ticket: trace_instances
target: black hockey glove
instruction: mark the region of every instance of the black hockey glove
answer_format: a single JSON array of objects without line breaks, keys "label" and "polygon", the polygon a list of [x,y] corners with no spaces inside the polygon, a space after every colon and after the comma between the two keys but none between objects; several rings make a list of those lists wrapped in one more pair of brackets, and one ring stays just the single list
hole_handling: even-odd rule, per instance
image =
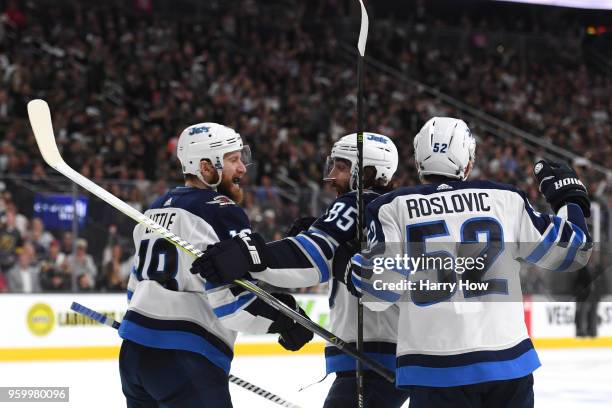
[{"label": "black hockey glove", "polygon": [[585,186],[578,178],[577,174],[569,165],[561,163],[549,162],[542,160],[535,164],[534,169],[534,174],[539,186],[539,190],[556,213],[562,206],[568,203],[574,203],[580,206],[585,217],[590,217],[590,200]]},{"label": "black hockey glove", "polygon": [[[312,332],[296,322],[292,319],[279,312],[279,315],[269,328],[268,333],[277,333],[280,335],[278,340],[279,344],[287,350],[296,351],[300,349],[306,344],[312,340],[313,336]],[[298,305],[295,299],[292,295],[283,293],[272,293],[273,296],[294,310],[310,320],[303,309]]]},{"label": "black hockey glove", "polygon": [[193,262],[190,270],[192,274],[198,274],[203,278],[212,283],[217,284],[228,284],[237,279],[241,279],[250,272],[260,272],[266,269],[266,252],[267,250],[265,242],[259,233],[241,233],[231,239],[219,242],[209,246],[201,257],[200,257]]},{"label": "black hockey glove", "polygon": [[287,237],[292,237],[297,236],[300,232],[305,231],[316,221],[317,217],[301,217],[294,221],[293,223],[286,232],[284,236]]}]

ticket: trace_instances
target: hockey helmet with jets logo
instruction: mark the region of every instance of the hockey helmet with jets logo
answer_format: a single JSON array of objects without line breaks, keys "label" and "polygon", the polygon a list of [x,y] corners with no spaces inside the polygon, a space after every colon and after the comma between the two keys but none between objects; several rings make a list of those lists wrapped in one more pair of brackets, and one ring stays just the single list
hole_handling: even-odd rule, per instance
[{"label": "hockey helmet with jets logo", "polygon": [[440,175],[465,181],[467,175],[466,171],[470,162],[474,160],[476,142],[470,130],[465,122],[459,119],[447,117],[433,117],[424,125],[414,139],[415,161],[419,176],[432,175]]},{"label": "hockey helmet with jets logo", "polygon": [[[179,138],[177,145],[177,156],[181,164],[183,173],[195,175],[206,185],[212,187],[216,187],[221,181],[221,176],[223,168],[223,158],[226,153],[240,151],[242,163],[246,166],[251,163],[251,155],[249,145],[244,145],[241,136],[234,130],[226,126],[215,123],[198,123],[184,129]],[[217,170],[219,175],[218,181],[214,184],[210,184],[205,181],[200,171],[200,161],[204,159],[209,160]]]},{"label": "hockey helmet with jets logo", "polygon": [[[390,138],[384,135],[370,132],[364,132],[363,157],[363,167],[373,166],[376,170],[375,180],[381,180],[383,185],[387,185],[391,180],[398,166],[398,152],[396,146]],[[349,188],[354,191],[357,187],[357,134],[353,133],[342,137],[333,145],[330,156],[327,157],[326,171],[325,175],[329,175],[333,166],[334,159],[339,158],[347,160],[351,163]]]}]

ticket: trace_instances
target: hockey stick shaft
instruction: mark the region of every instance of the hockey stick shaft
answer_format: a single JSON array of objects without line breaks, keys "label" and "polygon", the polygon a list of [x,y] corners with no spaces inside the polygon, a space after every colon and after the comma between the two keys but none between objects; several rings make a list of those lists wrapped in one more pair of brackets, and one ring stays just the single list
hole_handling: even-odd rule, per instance
[{"label": "hockey stick shaft", "polygon": [[[299,406],[291,403],[272,393],[234,375],[229,374],[228,379],[232,383],[254,393],[279,405],[290,408],[302,408]],[[91,309],[76,302],[73,302],[71,306],[71,310],[84,316],[88,317],[97,322],[118,330],[120,326],[119,322]]]},{"label": "hockey stick shaft", "polygon": [[[157,233],[177,247],[193,257],[200,257],[203,252],[121,200],[77,172],[65,163],[60,154],[55,141],[49,107],[45,101],[37,99],[29,102],[27,107],[31,125],[40,151],[45,161],[56,170],[96,196],[139,223],[144,224],[148,229]],[[363,362],[390,382],[394,382],[395,374],[373,359],[362,353],[333,334],[295,311],[254,284],[245,280],[236,280],[234,283],[253,293],[263,301],[280,312],[321,337],[347,354]]]},{"label": "hockey stick shaft", "polygon": [[[369,24],[368,15],[362,0],[359,0],[361,12],[361,21],[360,32],[358,42],[358,63],[357,76],[358,80],[357,87],[357,177],[358,184],[357,193],[357,221],[356,225],[357,233],[357,238],[360,250],[364,240],[364,211],[363,188],[363,140],[364,122],[363,89],[364,60]],[[357,395],[358,407],[361,408],[365,407],[364,394],[364,385],[363,366],[361,360],[356,360],[356,369]],[[357,307],[357,351],[363,354],[363,303],[359,297]]]}]

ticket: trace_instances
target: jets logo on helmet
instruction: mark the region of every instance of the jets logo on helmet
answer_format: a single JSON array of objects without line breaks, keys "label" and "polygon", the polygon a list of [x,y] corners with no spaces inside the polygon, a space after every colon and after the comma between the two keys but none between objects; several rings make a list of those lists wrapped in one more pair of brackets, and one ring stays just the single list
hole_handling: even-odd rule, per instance
[{"label": "jets logo on helmet", "polygon": [[465,180],[469,163],[473,161],[475,156],[475,140],[470,130],[464,121],[448,117],[434,117],[424,125],[414,139],[415,160],[419,176],[432,175],[440,175],[461,180]]},{"label": "jets logo on helmet", "polygon": [[[364,132],[363,159],[363,167],[371,166],[375,168],[376,172],[375,180],[381,180],[383,185],[387,185],[391,180],[398,166],[398,152],[396,146],[390,138],[384,135],[370,132]],[[334,159],[338,158],[347,160],[351,164],[349,189],[354,190],[357,188],[357,145],[356,143],[357,135],[354,133],[342,137],[333,145],[331,153],[327,160],[325,174],[329,174],[332,167]]]},{"label": "jets logo on helmet", "polygon": [[[249,145],[244,145],[241,136],[231,128],[215,123],[198,123],[184,129],[179,138],[177,145],[177,156],[181,164],[183,173],[195,175],[206,185],[210,187],[216,187],[221,181],[221,176],[223,169],[223,158],[226,153],[237,151],[241,151],[242,155],[241,159],[245,166],[251,164],[251,157]],[[219,175],[218,181],[214,184],[210,184],[205,181],[200,171],[200,160],[209,160],[212,165],[216,168]]]}]

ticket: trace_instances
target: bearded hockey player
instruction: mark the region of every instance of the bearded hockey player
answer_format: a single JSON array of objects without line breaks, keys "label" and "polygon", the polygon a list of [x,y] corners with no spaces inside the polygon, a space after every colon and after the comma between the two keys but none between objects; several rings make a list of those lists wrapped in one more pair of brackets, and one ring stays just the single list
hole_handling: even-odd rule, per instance
[{"label": "bearded hockey player", "polygon": [[[345,284],[351,258],[358,250],[359,246],[356,240],[356,217],[357,158],[356,135],[351,134],[343,137],[335,143],[327,162],[326,180],[331,182],[337,192],[337,198],[328,208],[324,215],[314,221],[310,227],[294,236],[266,244],[258,233],[244,234],[228,241],[219,243],[210,248],[192,265],[192,271],[213,282],[226,283],[247,275],[279,287],[296,288],[312,286],[331,280],[329,295],[330,317],[330,330],[341,338],[354,344],[357,336],[357,300],[350,295]],[[369,203],[381,193],[389,191],[389,185],[398,164],[398,154],[395,145],[387,136],[365,132],[364,137],[364,187],[371,190],[364,192],[364,203]],[[393,307],[382,313],[374,313],[364,309],[364,352],[391,370],[395,369],[397,309]],[[357,407],[355,371],[356,361],[330,345],[325,351],[327,373],[337,373],[325,403],[324,407]],[[397,388],[366,367],[364,382],[366,407],[400,407],[408,397],[408,393]]]},{"label": "bearded hockey player", "polygon": [[[134,271],[130,277],[128,288],[129,307],[120,327],[120,336],[124,339],[120,354],[120,371],[123,391],[129,407],[231,407],[228,378],[237,331],[257,333],[281,333],[280,343],[287,349],[296,350],[312,338],[313,334],[258,299],[252,294],[232,285],[216,286],[189,272],[193,259],[157,234],[138,224],[133,233],[136,250]],[[243,143],[240,135],[230,128],[214,123],[200,123],[187,128],[181,133],[177,146],[177,154],[185,180],[185,185],[171,190],[157,199],[145,214],[172,232],[182,237],[198,249],[203,250],[209,245],[242,232],[250,232],[250,223],[243,209],[237,205],[243,197],[239,183],[250,161],[250,150]],[[305,315],[291,295],[277,294],[277,298]]]},{"label": "bearded hockey player", "polygon": [[[380,311],[397,304],[400,310],[398,330],[396,382],[399,387],[411,388],[410,408],[461,407],[530,407],[534,405],[532,372],[541,365],[526,329],[519,276],[520,260],[560,272],[576,269],[586,264],[590,256],[591,240],[585,220],[590,214],[590,204],[586,189],[569,166],[539,161],[533,170],[541,192],[554,210],[554,214],[540,214],[533,209],[524,193],[513,186],[489,181],[467,181],[475,156],[475,140],[466,124],[461,120],[445,117],[435,117],[428,121],[414,138],[415,160],[422,185],[398,189],[375,200],[366,207],[369,246],[374,255],[359,254],[354,257],[353,286],[363,293],[367,308]],[[424,261],[446,258],[455,261],[455,266],[432,269],[412,266],[407,268],[393,266],[380,274],[372,273],[379,253],[390,258],[389,247],[398,242],[411,255]],[[475,260],[469,267],[458,262],[460,253],[471,253]]]}]

